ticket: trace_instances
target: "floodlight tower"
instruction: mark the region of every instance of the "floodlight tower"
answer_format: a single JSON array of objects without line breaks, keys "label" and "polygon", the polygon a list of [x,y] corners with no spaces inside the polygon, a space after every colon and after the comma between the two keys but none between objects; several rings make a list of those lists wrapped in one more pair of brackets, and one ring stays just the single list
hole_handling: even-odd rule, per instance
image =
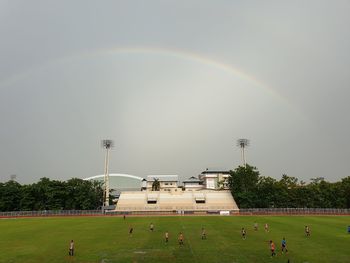
[{"label": "floodlight tower", "polygon": [[241,148],[242,162],[243,166],[246,167],[245,150],[245,148],[249,146],[249,142],[250,143],[248,139],[245,139],[241,138],[243,139],[238,139],[237,142],[237,146]]},{"label": "floodlight tower", "polygon": [[106,149],[105,161],[104,172],[104,192],[103,196],[104,206],[109,206],[109,153],[114,144],[112,140],[106,139],[107,140],[102,140],[102,146],[105,150]]}]

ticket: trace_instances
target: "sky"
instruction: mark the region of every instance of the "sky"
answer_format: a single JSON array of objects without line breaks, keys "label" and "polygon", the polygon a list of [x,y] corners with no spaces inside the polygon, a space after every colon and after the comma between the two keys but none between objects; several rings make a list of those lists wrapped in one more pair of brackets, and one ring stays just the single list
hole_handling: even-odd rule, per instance
[{"label": "sky", "polygon": [[247,162],[256,167],[262,175],[279,179],[285,174],[307,181],[311,178],[323,177],[328,181],[336,181],[350,175],[348,165],[350,153],[350,108],[349,104],[350,64],[350,1],[229,1],[225,0],[127,1],[34,1],[0,0],[0,181],[8,181],[13,174],[20,183],[33,183],[44,177],[66,181],[73,177],[84,178],[103,173],[104,151],[101,145],[101,139],[112,139],[115,145],[110,155],[110,173],[124,173],[144,177],[150,174],[177,174],[182,180],[197,175],[207,168],[225,170],[234,169],[242,163],[240,149],[235,145],[238,138],[248,138],[251,144],[246,149]]}]

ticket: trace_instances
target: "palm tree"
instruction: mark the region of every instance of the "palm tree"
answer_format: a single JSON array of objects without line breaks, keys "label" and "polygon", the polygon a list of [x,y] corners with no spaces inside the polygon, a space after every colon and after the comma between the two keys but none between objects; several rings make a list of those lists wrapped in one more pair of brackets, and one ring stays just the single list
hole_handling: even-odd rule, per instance
[{"label": "palm tree", "polygon": [[160,191],[160,183],[158,178],[154,178],[154,182],[152,184],[152,191]]}]

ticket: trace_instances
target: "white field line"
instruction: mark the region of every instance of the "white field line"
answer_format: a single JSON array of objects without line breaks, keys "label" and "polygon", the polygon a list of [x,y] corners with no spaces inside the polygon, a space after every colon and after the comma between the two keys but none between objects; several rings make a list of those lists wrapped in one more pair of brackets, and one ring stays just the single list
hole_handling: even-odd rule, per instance
[{"label": "white field line", "polygon": [[[194,253],[193,252],[193,251],[190,240],[188,237],[188,242],[190,250],[192,255],[195,260],[195,262],[199,262],[198,261]],[[181,217],[178,218],[180,218],[180,222],[183,230],[185,230],[185,226],[182,224]]]}]

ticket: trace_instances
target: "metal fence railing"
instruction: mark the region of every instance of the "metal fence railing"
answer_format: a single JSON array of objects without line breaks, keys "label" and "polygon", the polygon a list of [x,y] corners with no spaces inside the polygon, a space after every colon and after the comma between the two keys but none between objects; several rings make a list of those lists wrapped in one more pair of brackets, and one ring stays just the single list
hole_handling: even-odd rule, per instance
[{"label": "metal fence railing", "polygon": [[[9,217],[41,217],[64,216],[101,216],[134,215],[183,215],[206,214],[220,214],[221,209],[213,210],[208,211],[204,210],[188,210],[176,211],[172,210],[164,211],[151,210],[128,211],[122,211],[82,210],[52,210],[30,211],[22,211],[0,212],[0,218]],[[231,215],[350,215],[350,209],[319,208],[248,208],[250,209],[230,210]]]},{"label": "metal fence railing", "polygon": [[346,209],[326,208],[251,208],[247,209],[241,209],[239,210],[239,214],[244,215],[279,215],[277,214],[284,215],[350,215],[350,209]]},{"label": "metal fence railing", "polygon": [[102,210],[41,210],[39,211],[18,211],[4,212],[0,212],[0,217],[33,217],[40,216],[38,217],[53,216],[80,216],[99,215],[103,215]]}]

